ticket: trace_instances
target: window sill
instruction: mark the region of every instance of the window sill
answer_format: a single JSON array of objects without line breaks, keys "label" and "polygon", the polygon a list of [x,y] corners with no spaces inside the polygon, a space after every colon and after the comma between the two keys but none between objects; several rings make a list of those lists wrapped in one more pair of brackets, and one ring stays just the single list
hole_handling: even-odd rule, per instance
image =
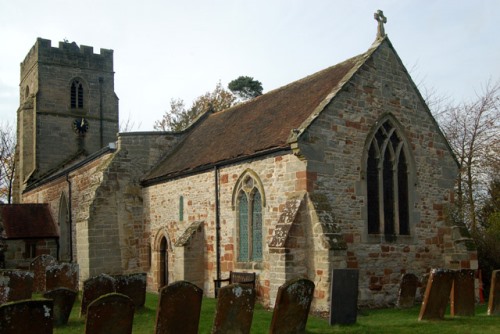
[{"label": "window sill", "polygon": [[234,269],[237,270],[261,270],[263,269],[263,265],[262,261],[249,261],[247,262],[236,262],[234,266]]},{"label": "window sill", "polygon": [[414,242],[414,237],[411,235],[395,235],[373,234],[367,234],[366,236],[365,243],[372,244],[390,243],[393,244],[413,244]]}]

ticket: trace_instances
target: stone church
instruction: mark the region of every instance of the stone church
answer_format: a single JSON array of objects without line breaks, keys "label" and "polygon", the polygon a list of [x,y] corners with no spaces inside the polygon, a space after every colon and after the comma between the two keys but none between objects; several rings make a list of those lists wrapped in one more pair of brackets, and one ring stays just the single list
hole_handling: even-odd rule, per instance
[{"label": "stone church", "polygon": [[[328,311],[331,271],[335,268],[354,268],[359,270],[359,304],[365,306],[389,305],[396,302],[401,273],[424,274],[434,267],[454,269],[477,268],[477,253],[467,248],[459,229],[446,221],[446,210],[453,202],[458,165],[445,138],[389,39],[380,27],[377,38],[366,52],[229,109],[215,113],[207,112],[183,132],[144,132],[118,133],[118,99],[114,89],[113,51],[104,49],[95,54],[92,47],[63,42],[54,48],[49,40],[38,38],[21,65],[16,184],[16,203],[47,204],[60,237],[53,247],[38,249],[66,261],[78,262],[81,280],[102,273],[147,272],[150,292],[176,280],[188,280],[203,288],[206,295],[214,296],[214,279],[227,277],[230,271],[256,272],[257,276],[257,293],[263,304],[272,306],[279,286],[288,279],[300,276],[310,278],[316,285],[313,310]],[[6,263],[15,266],[16,257],[6,252]]]}]

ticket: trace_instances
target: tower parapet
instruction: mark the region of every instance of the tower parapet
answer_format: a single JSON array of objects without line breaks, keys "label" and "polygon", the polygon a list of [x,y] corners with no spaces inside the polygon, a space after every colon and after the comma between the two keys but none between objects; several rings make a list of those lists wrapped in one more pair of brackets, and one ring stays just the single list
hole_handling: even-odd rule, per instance
[{"label": "tower parapet", "polygon": [[59,42],[58,47],[52,47],[51,40],[41,38],[37,38],[37,41],[28,53],[21,65],[21,80],[32,68],[34,64],[38,62],[46,64],[64,66],[69,66],[84,69],[88,69],[97,70],[103,72],[113,72],[113,50],[100,48],[100,54],[94,53],[93,47],[83,45],[79,46],[74,42]]}]

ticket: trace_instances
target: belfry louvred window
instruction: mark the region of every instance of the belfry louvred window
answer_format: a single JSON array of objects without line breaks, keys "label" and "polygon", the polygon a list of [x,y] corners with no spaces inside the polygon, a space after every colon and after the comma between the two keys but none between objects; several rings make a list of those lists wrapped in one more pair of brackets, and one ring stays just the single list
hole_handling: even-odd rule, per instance
[{"label": "belfry louvred window", "polygon": [[386,119],[381,124],[376,131],[370,143],[366,165],[366,170],[368,233],[371,234],[383,234],[387,236],[404,235],[410,235],[409,220],[409,211],[408,158],[405,152],[405,144],[397,130],[392,123],[390,119]]},{"label": "belfry louvred window", "polygon": [[84,94],[83,90],[83,86],[81,82],[77,80],[74,80],[71,85],[70,99],[71,103],[71,108],[83,108],[83,94]]},{"label": "belfry louvred window", "polygon": [[238,187],[238,194],[236,199],[238,240],[238,262],[257,261],[262,261],[262,196],[257,186],[257,182],[251,177],[247,175],[242,181]]}]

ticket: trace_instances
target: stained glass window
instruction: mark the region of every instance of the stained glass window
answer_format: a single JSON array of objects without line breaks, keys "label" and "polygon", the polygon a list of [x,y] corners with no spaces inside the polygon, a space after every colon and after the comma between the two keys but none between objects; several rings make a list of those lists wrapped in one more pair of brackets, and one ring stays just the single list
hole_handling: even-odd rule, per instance
[{"label": "stained glass window", "polygon": [[249,261],[249,239],[248,226],[249,228],[248,219],[248,200],[247,195],[242,190],[238,198],[239,206],[239,244],[238,261]]},{"label": "stained glass window", "polygon": [[252,260],[262,260],[262,210],[261,197],[260,192],[256,191],[253,196],[252,215]]}]

